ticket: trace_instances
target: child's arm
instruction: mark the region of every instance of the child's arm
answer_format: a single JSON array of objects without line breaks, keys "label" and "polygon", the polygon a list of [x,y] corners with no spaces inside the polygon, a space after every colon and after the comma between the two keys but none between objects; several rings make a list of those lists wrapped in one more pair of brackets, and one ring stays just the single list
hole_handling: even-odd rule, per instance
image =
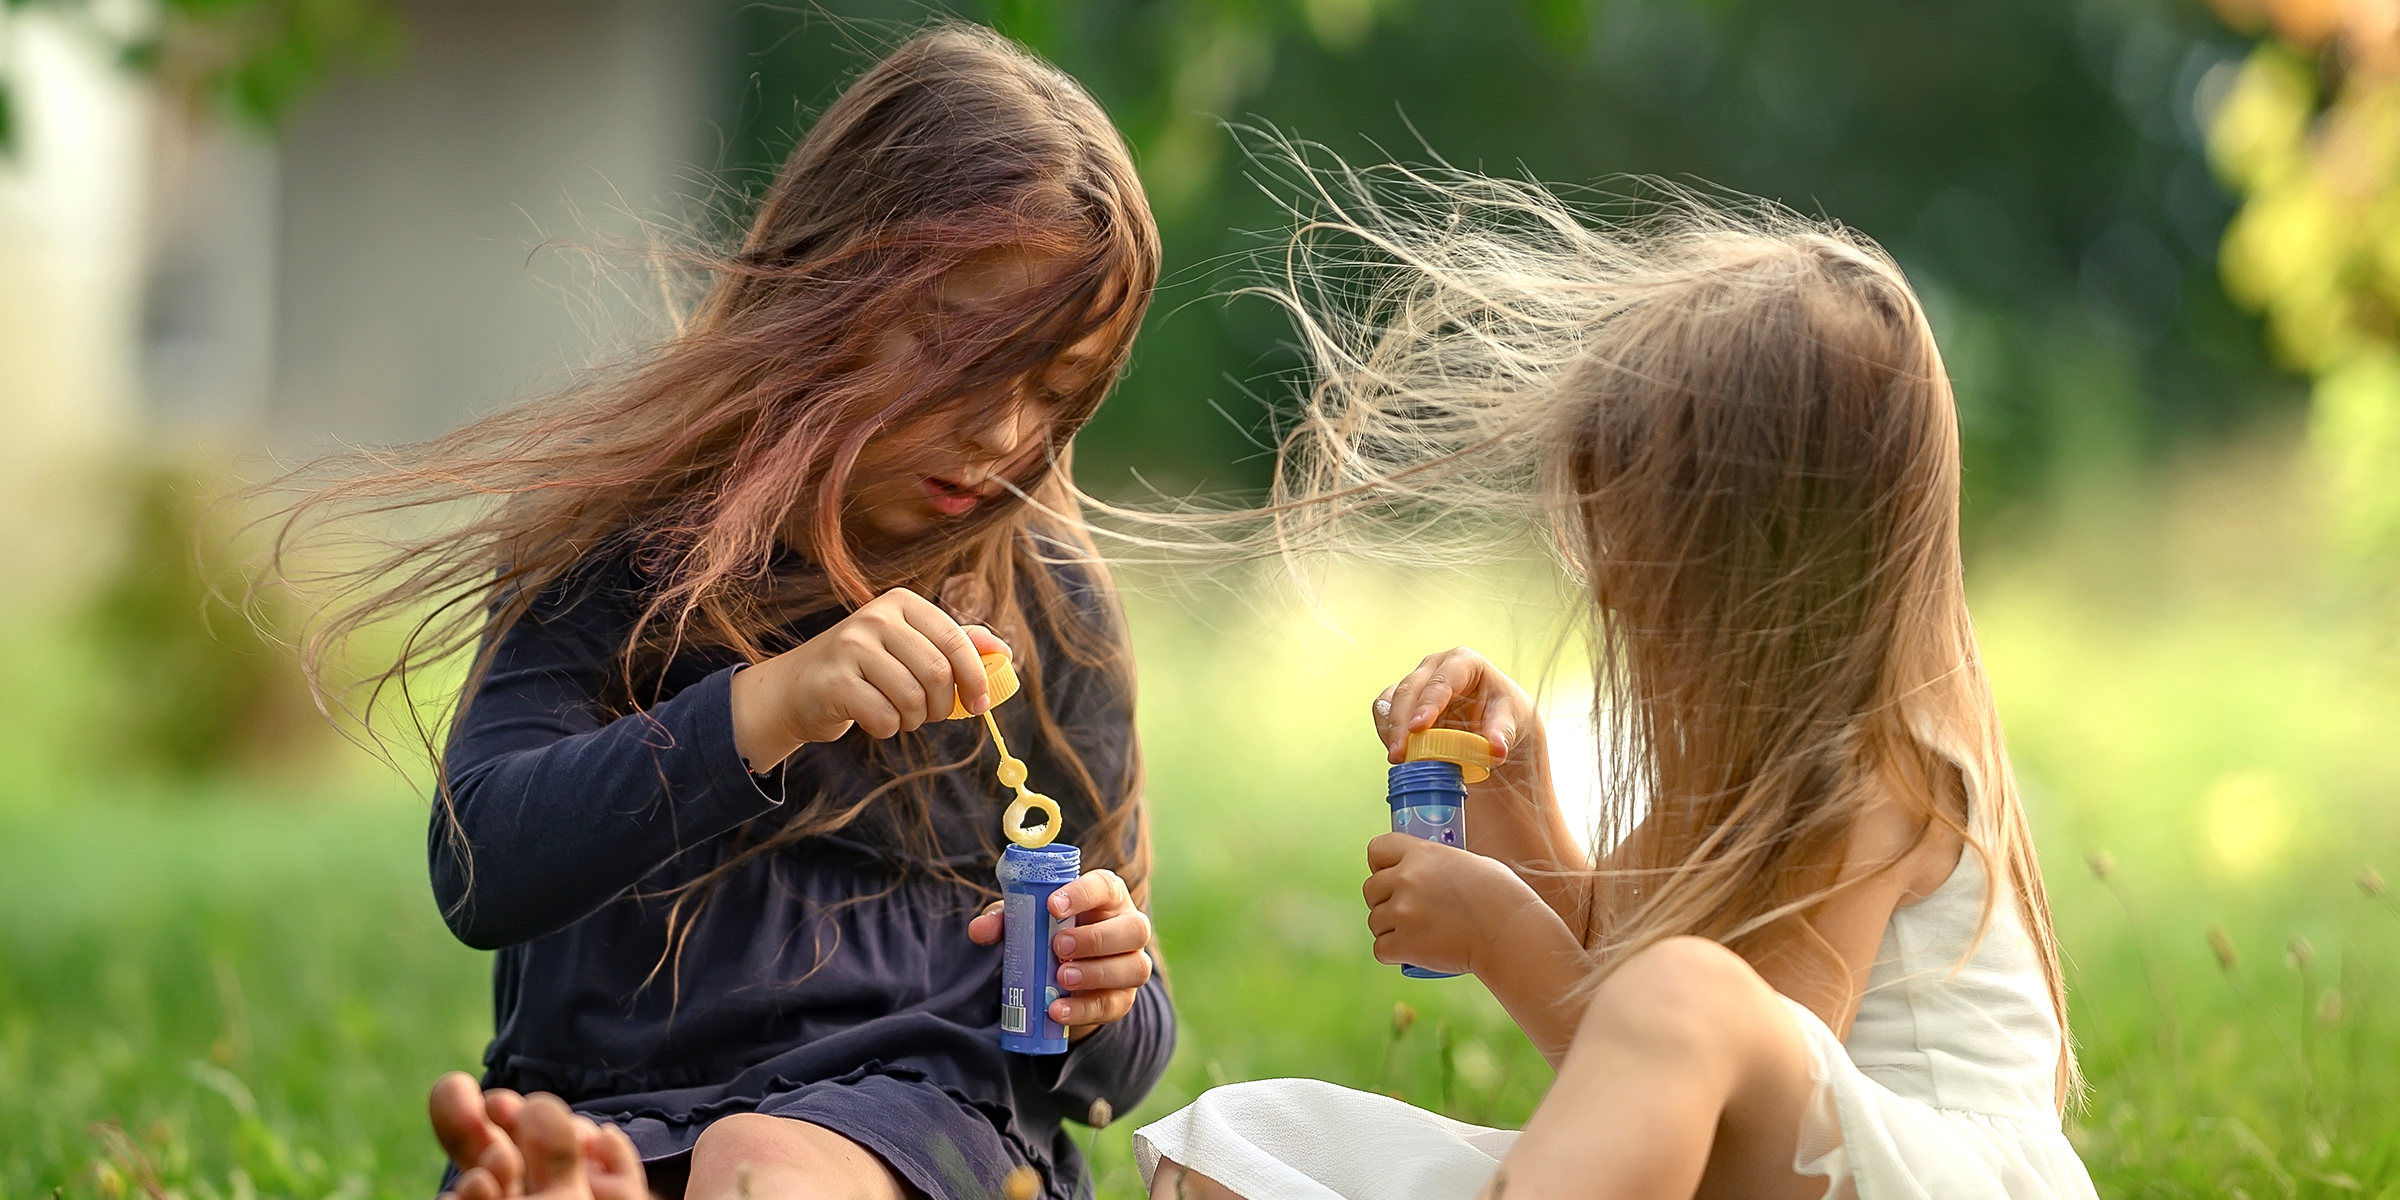
[{"label": "child's arm", "polygon": [[803,744],[838,740],[855,724],[877,739],[948,718],[956,701],[977,715],[990,706],[989,687],[978,654],[1008,647],[982,627],[962,627],[932,602],[908,590],[895,588],[877,597],[821,635],[736,675],[731,682],[733,737],[742,758],[753,772],[766,772]]},{"label": "child's arm", "polygon": [[[954,645],[974,669],[960,672],[972,708],[989,700],[971,637],[920,597],[902,591],[877,599],[795,650],[754,668],[721,670],[634,714],[603,722],[603,698],[621,679],[621,652],[638,613],[638,582],[628,568],[558,585],[503,636],[454,733],[445,759],[445,782],[457,829],[437,809],[428,841],[434,890],[453,933],[478,949],[517,944],[551,933],[585,916],[682,851],[775,809],[781,800],[761,789],[743,752],[779,761],[805,740],[831,740],[855,722],[874,735],[926,723],[938,690],[945,718],[953,698]],[[764,688],[742,681],[762,671]],[[920,623],[945,636],[940,647]]]},{"label": "child's arm", "polygon": [[580,919],[684,849],[774,809],[779,802],[753,782],[733,749],[728,694],[731,670],[716,672],[641,712],[607,721],[604,699],[619,680],[618,656],[637,616],[633,571],[617,567],[556,585],[502,636],[450,736],[442,775],[448,803],[434,812],[428,845],[433,890],[451,930],[467,944],[488,949],[531,941]]},{"label": "child's arm", "polygon": [[1581,1014],[1568,1000],[1593,964],[1580,941],[1534,887],[1508,866],[1484,855],[1401,833],[1388,833],[1369,842],[1370,877],[1363,887],[1377,960],[1391,964],[1408,963],[1434,970],[1475,973],[1554,1068],[1570,1046]]},{"label": "child's arm", "polygon": [[1414,671],[1379,696],[1373,712],[1390,762],[1401,762],[1407,735],[1440,725],[1469,729],[1492,743],[1494,761],[1489,779],[1469,787],[1466,826],[1468,849],[1515,867],[1570,929],[1580,934],[1590,923],[1589,859],[1559,805],[1551,772],[1544,723],[1525,690],[1476,651],[1460,647],[1427,656]]}]

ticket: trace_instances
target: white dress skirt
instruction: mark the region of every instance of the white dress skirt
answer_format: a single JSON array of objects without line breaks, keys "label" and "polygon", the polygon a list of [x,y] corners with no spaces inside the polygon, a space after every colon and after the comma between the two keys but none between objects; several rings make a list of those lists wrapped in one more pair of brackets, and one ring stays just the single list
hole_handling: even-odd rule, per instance
[{"label": "white dress skirt", "polygon": [[[1999,903],[1980,943],[1974,937],[1983,917],[1984,874],[1979,856],[1968,851],[1942,888],[1893,915],[1847,1042],[1797,1002],[1785,1002],[1814,1057],[1818,1088],[1794,1158],[1797,1172],[1825,1177],[1832,1200],[2017,1200],[2096,1196],[2088,1174],[2062,1132],[2054,1097],[2061,1036],[2035,949],[2012,903]],[[1194,1103],[1134,1133],[1135,1150],[1146,1183],[1163,1157],[1216,1180],[1250,1200],[1473,1200],[1519,1135],[1452,1120],[1389,1098],[1313,1080],[1272,1078],[1211,1089]]]}]

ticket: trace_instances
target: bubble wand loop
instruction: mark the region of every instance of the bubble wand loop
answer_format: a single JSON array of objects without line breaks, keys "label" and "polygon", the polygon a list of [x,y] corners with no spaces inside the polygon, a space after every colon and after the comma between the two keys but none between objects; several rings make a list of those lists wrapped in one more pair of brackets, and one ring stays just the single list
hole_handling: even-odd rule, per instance
[{"label": "bubble wand loop", "polygon": [[[1025,787],[1028,771],[1024,763],[1011,755],[991,710],[987,709],[983,715],[985,725],[1000,756],[996,774],[1001,784],[1014,790],[1017,797],[1002,814],[1002,832],[1013,844],[1029,849],[1038,849],[1051,844],[1061,826],[1061,810],[1055,801],[1045,795],[1030,791]],[[1024,819],[1036,808],[1046,817],[1044,824],[1033,830],[1025,829]]]}]

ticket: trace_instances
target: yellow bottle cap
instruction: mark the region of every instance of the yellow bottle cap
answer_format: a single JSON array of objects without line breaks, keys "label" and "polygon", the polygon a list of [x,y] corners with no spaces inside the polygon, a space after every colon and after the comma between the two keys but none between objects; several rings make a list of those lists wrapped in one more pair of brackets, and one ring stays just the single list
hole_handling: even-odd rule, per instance
[{"label": "yellow bottle cap", "polygon": [[[998,651],[981,653],[980,658],[989,689],[993,708],[1012,697],[1021,689],[1009,655]],[[962,699],[954,699],[954,707],[947,720],[965,719],[972,715],[967,710]]]},{"label": "yellow bottle cap", "polygon": [[1465,730],[1434,728],[1409,735],[1404,744],[1404,761],[1436,760],[1454,763],[1461,768],[1462,779],[1468,784],[1479,783],[1488,778],[1492,761],[1490,743],[1482,736]]}]

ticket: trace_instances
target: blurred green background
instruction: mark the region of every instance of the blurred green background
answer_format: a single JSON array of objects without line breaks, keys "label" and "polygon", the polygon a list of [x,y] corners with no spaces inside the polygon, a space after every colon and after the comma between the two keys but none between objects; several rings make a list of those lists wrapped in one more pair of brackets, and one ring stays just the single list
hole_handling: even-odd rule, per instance
[{"label": "blurred green background", "polygon": [[[1113,498],[1253,488],[1267,465],[1256,443],[1292,359],[1272,311],[1218,299],[1244,254],[1272,243],[1281,215],[1221,121],[1262,121],[1356,159],[1425,158],[1577,185],[1648,172],[1764,195],[1864,230],[1897,254],[1933,312],[1963,408],[1975,612],[2047,864],[2090,1092],[2070,1127],[2105,1196],[2400,1195],[2400,908],[2382,881],[2400,868],[2400,209],[2400,16],[2386,0],[1827,0],[1806,6],[1742,0],[1015,0],[954,10],[1018,35],[1088,83],[1134,141],[1166,235],[1168,277],[1125,385],[1082,439],[1081,480]],[[439,1170],[420,1100],[435,1073],[474,1066],[490,1027],[485,957],[451,942],[428,902],[418,787],[338,740],[311,711],[287,652],[206,595],[237,583],[257,552],[211,502],[236,482],[337,443],[425,436],[639,339],[646,296],[608,265],[662,229],[725,229],[840,82],[934,10],[919,6],[598,0],[167,0],[151,5],[14,0],[0,11],[0,469],[0,542],[16,570],[0,623],[0,1197],[426,1196]],[[1176,1064],[1150,1104],[1087,1136],[1104,1197],[1137,1195],[1128,1131],[1220,1080],[1315,1075],[1494,1124],[1521,1121],[1547,1082],[1542,1064],[1473,981],[1414,983],[1371,961],[1355,889],[1383,810],[1363,702],[1430,648],[1471,642],[1577,710],[1549,586],[1524,576],[1402,581],[1360,567],[1331,576],[1321,623],[1271,578],[1204,592],[1129,572],[1158,848],[1155,907],[1184,1022]]]}]

